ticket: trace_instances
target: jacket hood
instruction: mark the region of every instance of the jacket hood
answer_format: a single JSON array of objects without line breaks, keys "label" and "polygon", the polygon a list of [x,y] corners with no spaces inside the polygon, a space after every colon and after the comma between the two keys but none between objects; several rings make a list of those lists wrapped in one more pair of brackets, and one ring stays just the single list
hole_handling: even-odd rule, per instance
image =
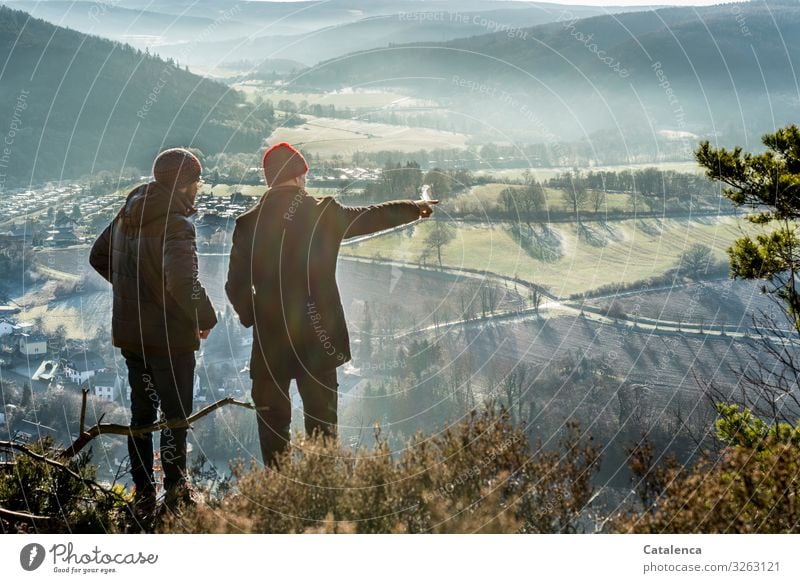
[{"label": "jacket hood", "polygon": [[168,214],[176,213],[185,216],[190,216],[196,212],[189,199],[185,194],[172,191],[155,182],[141,185],[130,192],[120,213],[121,220],[129,225],[140,227],[159,219],[163,220]]}]

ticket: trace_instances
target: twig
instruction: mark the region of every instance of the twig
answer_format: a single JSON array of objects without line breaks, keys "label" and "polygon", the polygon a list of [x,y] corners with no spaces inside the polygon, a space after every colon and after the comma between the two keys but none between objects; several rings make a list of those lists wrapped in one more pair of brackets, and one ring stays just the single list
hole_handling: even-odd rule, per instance
[{"label": "twig", "polygon": [[100,435],[109,434],[135,437],[166,429],[177,429],[188,428],[197,420],[226,405],[234,405],[251,409],[255,407],[250,403],[239,401],[231,397],[227,397],[208,406],[194,414],[184,419],[160,420],[150,425],[133,428],[127,425],[113,424],[103,424],[99,422],[88,430],[82,432],[72,445],[59,454],[59,459],[70,459],[82,450],[87,444]]},{"label": "twig", "polygon": [[45,522],[52,522],[57,520],[55,517],[41,516],[23,512],[14,511],[0,507],[0,518],[10,521],[24,521],[30,523],[38,521]]}]

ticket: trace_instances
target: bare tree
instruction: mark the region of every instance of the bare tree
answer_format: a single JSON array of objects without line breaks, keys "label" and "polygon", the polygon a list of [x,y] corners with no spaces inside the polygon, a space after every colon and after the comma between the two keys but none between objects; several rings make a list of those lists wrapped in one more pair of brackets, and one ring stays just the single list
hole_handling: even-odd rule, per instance
[{"label": "bare tree", "polygon": [[564,190],[562,196],[567,209],[572,211],[577,218],[580,209],[585,207],[589,200],[589,196],[584,181],[578,172],[574,175],[569,172],[570,186]]},{"label": "bare tree", "polygon": [[594,189],[590,191],[589,197],[589,201],[595,213],[599,213],[605,204],[607,199],[606,194],[604,190]]},{"label": "bare tree", "polygon": [[443,266],[442,259],[442,248],[451,242],[455,238],[455,234],[453,228],[445,222],[440,220],[434,220],[430,231],[425,240],[426,246],[431,250],[436,252],[439,267],[441,270]]},{"label": "bare tree", "polygon": [[539,310],[544,298],[542,291],[536,286],[531,286],[529,296],[534,310],[538,315]]}]

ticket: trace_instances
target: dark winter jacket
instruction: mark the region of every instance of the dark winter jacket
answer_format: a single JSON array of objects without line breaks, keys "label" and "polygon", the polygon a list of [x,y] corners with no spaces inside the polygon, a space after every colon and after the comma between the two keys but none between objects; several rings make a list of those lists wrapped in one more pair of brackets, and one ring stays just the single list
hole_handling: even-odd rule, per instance
[{"label": "dark winter jacket", "polygon": [[133,190],[115,219],[102,233],[91,250],[90,261],[91,266],[113,285],[112,337],[114,345],[146,355],[162,356],[195,351],[199,346],[198,330],[211,329],[217,321],[214,309],[199,279],[194,227],[191,217],[195,211],[189,201],[155,183],[149,183]]},{"label": "dark winter jacket", "polygon": [[306,371],[314,372],[338,367],[351,359],[348,333],[335,275],[336,264],[341,241],[345,238],[372,233],[419,219],[419,208],[413,201],[398,201],[363,207],[343,207],[332,197],[314,198],[298,187],[277,187],[269,190],[255,207],[237,218],[225,290],[243,326],[254,326],[254,339],[251,360],[251,377],[293,378]]}]

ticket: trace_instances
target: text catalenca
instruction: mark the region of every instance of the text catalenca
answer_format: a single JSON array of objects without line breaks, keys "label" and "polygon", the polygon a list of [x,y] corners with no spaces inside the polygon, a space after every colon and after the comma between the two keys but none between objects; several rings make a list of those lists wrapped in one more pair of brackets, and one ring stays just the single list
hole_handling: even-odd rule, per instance
[{"label": "text catalenca", "polygon": [[702,554],[701,548],[697,547],[676,547],[672,545],[668,546],[652,546],[648,544],[643,547],[643,553],[648,554]]}]

